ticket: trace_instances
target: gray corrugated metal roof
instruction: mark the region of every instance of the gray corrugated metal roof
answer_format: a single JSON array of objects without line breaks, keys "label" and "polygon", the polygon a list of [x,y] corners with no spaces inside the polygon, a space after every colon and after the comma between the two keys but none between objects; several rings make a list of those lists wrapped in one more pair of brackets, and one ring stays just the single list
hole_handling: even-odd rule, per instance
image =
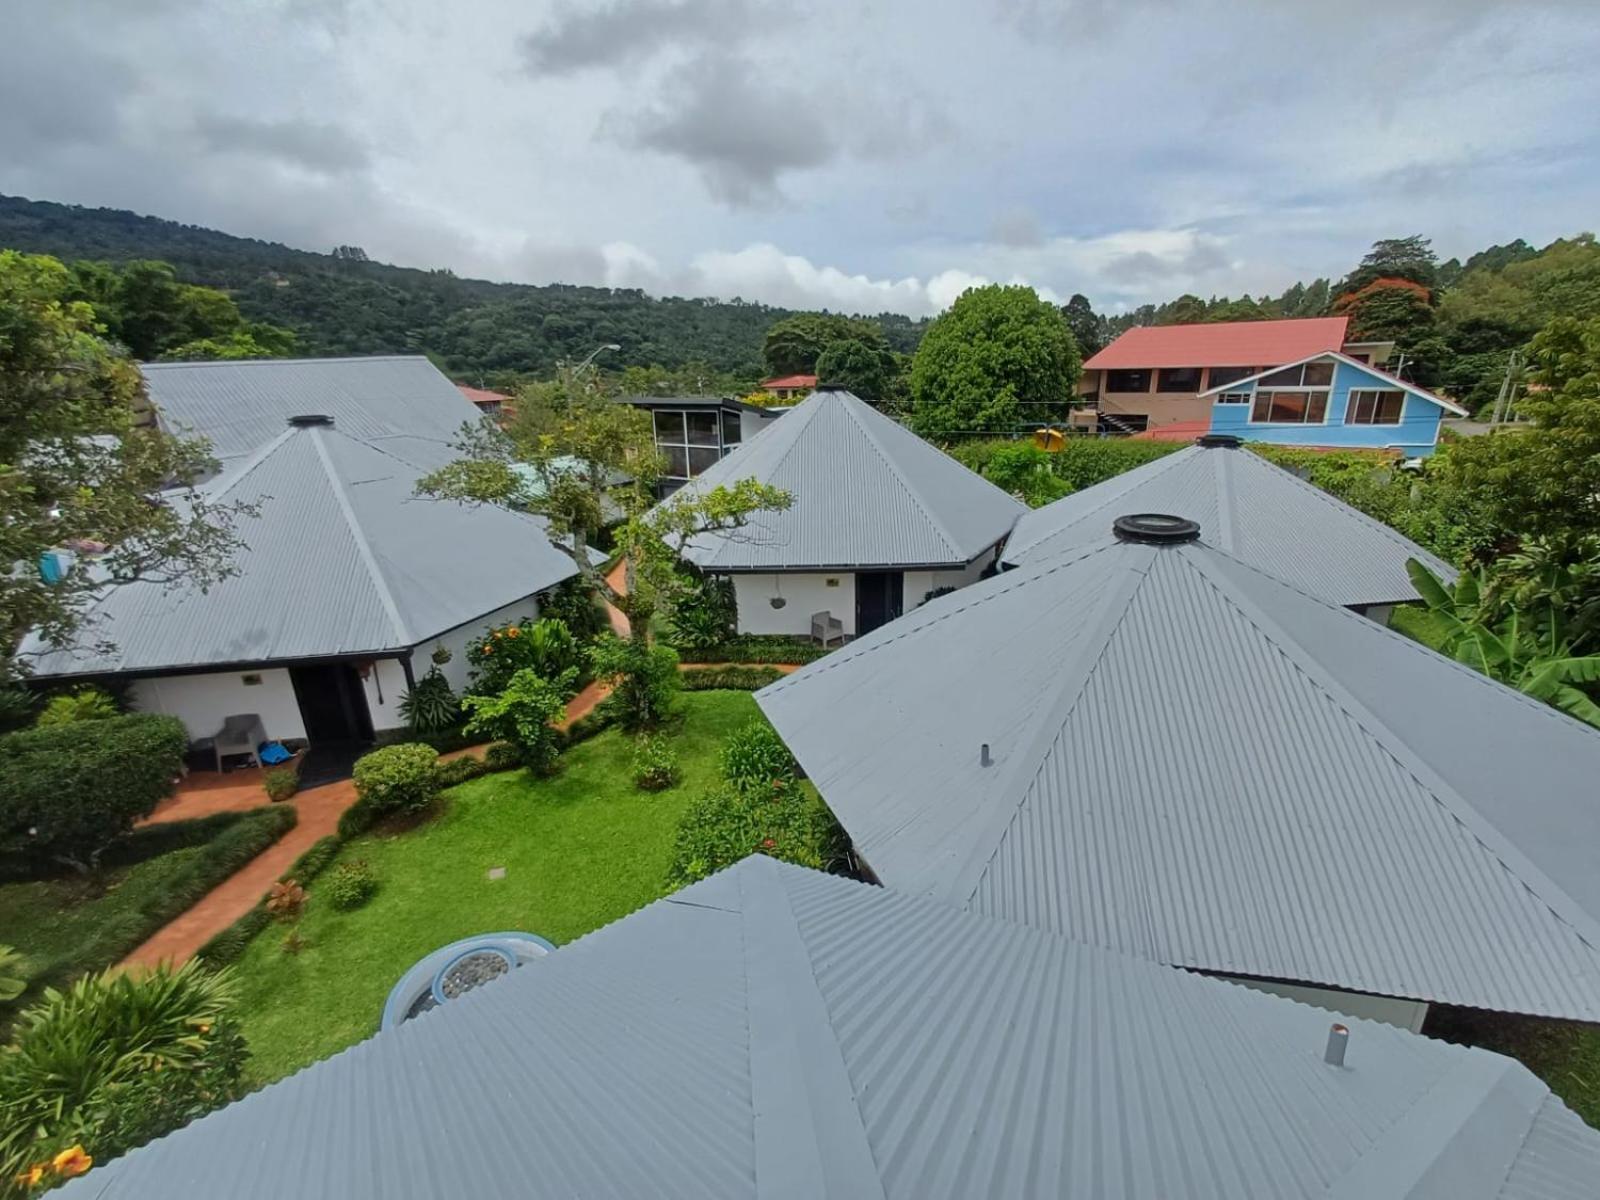
[{"label": "gray corrugated metal roof", "polygon": [[75,647],[45,653],[34,662],[38,676],[134,671],[403,650],[575,575],[572,559],[551,545],[536,518],[488,506],[471,506],[413,496],[420,469],[389,452],[382,437],[369,445],[334,427],[289,428],[280,423],[273,439],[204,488],[219,501],[259,504],[259,516],[242,520],[239,532],[248,546],[234,559],[240,573],[204,591],[142,582],[116,587],[92,611]]},{"label": "gray corrugated metal roof", "polygon": [[1005,536],[1025,506],[846,391],[818,391],[686,486],[703,489],[750,477],[791,491],[796,501],[783,513],[757,515],[737,536],[707,536],[692,542],[685,556],[707,570],[761,570],[865,566],[952,566],[969,563]]},{"label": "gray corrugated metal roof", "polygon": [[456,456],[449,448],[464,422],[477,422],[482,415],[432,363],[423,356],[379,356],[367,357],[141,364],[149,395],[159,409],[164,428],[203,435],[211,441],[215,455],[224,462],[250,455],[281,432],[289,416],[315,414],[332,415],[341,431],[364,442],[382,445],[417,465],[433,470]]},{"label": "gray corrugated metal roof", "polygon": [[[1302,594],[1204,543],[1159,548],[1107,539],[1095,548],[1034,562],[930,603],[759,693],[758,700],[884,883],[1182,966],[1492,1009],[1600,1021],[1600,880],[1592,854],[1600,839],[1600,733],[1353,613]],[[990,743],[995,765],[979,766],[981,742]]]},{"label": "gray corrugated metal roof", "polygon": [[1020,564],[1101,542],[1113,517],[1130,512],[1170,513],[1197,520],[1208,540],[1243,561],[1316,596],[1341,605],[1383,604],[1420,599],[1405,571],[1406,558],[1415,557],[1447,581],[1455,578],[1456,570],[1402,535],[1249,450],[1191,446],[1025,514],[1014,529],[1002,557],[1007,564]]},{"label": "gray corrugated metal roof", "polygon": [[1600,1144],[1524,1067],[1506,1058],[1355,1020],[1345,1069],[1323,1063],[1327,1012],[909,896],[754,858],[445,1006],[262,1091],[64,1186],[63,1200],[144,1196],[278,1200],[285,1195],[406,1198],[439,1196],[940,1197],[1371,1197],[1560,1200],[1592,1185]]}]

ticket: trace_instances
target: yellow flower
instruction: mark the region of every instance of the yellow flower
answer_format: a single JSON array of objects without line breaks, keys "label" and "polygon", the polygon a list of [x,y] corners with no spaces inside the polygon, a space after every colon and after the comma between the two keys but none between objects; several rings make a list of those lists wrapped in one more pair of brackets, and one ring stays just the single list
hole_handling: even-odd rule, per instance
[{"label": "yellow flower", "polygon": [[34,1166],[29,1170],[15,1177],[17,1183],[27,1189],[37,1185],[43,1179],[46,1169],[46,1165],[40,1164]]},{"label": "yellow flower", "polygon": [[52,1161],[52,1167],[59,1174],[70,1176],[81,1175],[89,1170],[93,1162],[92,1157],[85,1152],[81,1144],[77,1144],[57,1154]]}]

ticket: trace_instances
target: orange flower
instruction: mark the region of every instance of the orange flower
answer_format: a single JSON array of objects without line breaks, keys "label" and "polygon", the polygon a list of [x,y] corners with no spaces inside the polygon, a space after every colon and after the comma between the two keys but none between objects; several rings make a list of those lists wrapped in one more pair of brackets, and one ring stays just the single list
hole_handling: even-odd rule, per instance
[{"label": "orange flower", "polygon": [[515,638],[519,636],[521,630],[517,627],[511,627],[506,631],[507,637]]},{"label": "orange flower", "polygon": [[482,653],[486,656],[492,654],[492,646],[486,644],[482,649]]},{"label": "orange flower", "polygon": [[29,1170],[15,1177],[15,1181],[25,1188],[31,1188],[41,1182],[45,1175],[46,1165],[40,1164],[34,1166]]},{"label": "orange flower", "polygon": [[55,1155],[51,1165],[58,1174],[73,1176],[81,1175],[89,1170],[93,1163],[92,1157],[85,1152],[81,1144],[77,1144]]}]

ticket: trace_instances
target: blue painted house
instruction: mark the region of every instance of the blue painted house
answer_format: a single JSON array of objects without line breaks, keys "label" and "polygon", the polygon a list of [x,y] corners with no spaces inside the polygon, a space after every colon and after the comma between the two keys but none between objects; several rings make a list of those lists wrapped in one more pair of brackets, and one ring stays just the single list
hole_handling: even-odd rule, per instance
[{"label": "blue painted house", "polygon": [[1214,387],[1199,395],[1212,404],[1209,432],[1286,445],[1397,450],[1409,458],[1430,455],[1436,447],[1440,420],[1446,412],[1463,417],[1468,413],[1452,402],[1340,352],[1326,351]]}]

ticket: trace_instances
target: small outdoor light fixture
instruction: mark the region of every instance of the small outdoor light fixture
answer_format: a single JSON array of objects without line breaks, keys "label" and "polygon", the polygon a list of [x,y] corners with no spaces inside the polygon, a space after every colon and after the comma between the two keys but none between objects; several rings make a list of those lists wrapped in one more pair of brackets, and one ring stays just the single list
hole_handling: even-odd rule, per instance
[{"label": "small outdoor light fixture", "polygon": [[1118,516],[1113,523],[1113,534],[1122,541],[1152,544],[1174,544],[1196,541],[1200,534],[1200,527],[1195,521],[1169,514],[1143,513]]},{"label": "small outdoor light fixture", "polygon": [[1344,1024],[1335,1023],[1330,1028],[1323,1060],[1329,1065],[1343,1068],[1349,1037],[1349,1030]]}]

